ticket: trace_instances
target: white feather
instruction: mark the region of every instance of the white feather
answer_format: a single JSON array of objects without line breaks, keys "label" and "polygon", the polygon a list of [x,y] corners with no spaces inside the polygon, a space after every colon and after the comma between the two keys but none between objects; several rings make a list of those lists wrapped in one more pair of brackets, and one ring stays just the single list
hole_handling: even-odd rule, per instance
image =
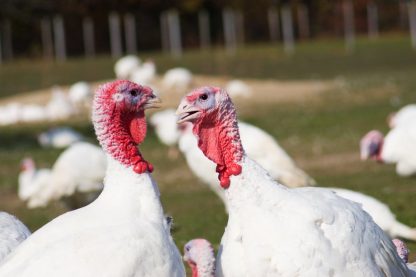
[{"label": "white feather", "polygon": [[18,219],[16,217],[5,212],[0,212],[0,264],[4,260],[7,255],[11,252],[23,241],[30,236],[30,232],[26,226]]},{"label": "white feather", "polygon": [[82,140],[82,135],[71,128],[67,127],[62,127],[58,128],[54,128],[40,134],[39,133],[38,140],[39,144],[43,147],[61,148],[65,148],[73,144]]},{"label": "white feather", "polygon": [[131,76],[130,75],[134,69],[140,66],[141,62],[139,58],[137,56],[133,55],[128,55],[123,57],[118,60],[117,61],[114,66],[114,70],[115,74],[118,79],[127,79]]},{"label": "white feather", "polygon": [[187,69],[183,68],[174,68],[169,70],[164,74],[164,76],[162,82],[165,89],[169,89],[184,90],[190,87],[192,83],[193,77],[192,73]]}]

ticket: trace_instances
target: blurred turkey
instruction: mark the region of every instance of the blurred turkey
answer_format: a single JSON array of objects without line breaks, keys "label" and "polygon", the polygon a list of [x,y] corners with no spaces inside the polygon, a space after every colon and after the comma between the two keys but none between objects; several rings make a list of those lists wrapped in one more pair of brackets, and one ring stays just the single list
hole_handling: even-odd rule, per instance
[{"label": "blurred turkey", "polygon": [[162,82],[165,91],[171,89],[179,91],[183,91],[190,87],[192,83],[193,79],[193,76],[191,72],[187,69],[178,67],[179,68],[174,68],[167,71],[164,75]]},{"label": "blurred turkey", "polygon": [[177,118],[173,109],[169,109],[154,113],[150,118],[149,122],[154,128],[156,134],[158,138],[161,142],[169,147],[168,153],[168,157],[173,159],[177,157],[178,153],[176,145],[177,145],[180,134],[177,124],[176,125]]},{"label": "blurred turkey", "polygon": [[22,108],[21,104],[15,102],[2,106],[0,106],[0,125],[9,125],[18,123],[21,117],[21,112]]},{"label": "blurred turkey", "polygon": [[234,98],[239,97],[248,98],[252,95],[252,91],[250,87],[244,82],[242,80],[238,80],[237,79],[229,81],[226,85],[226,88],[225,88],[231,97]]},{"label": "blurred turkey", "polygon": [[399,125],[408,124],[416,124],[416,104],[410,104],[403,107],[398,111],[397,112],[390,115],[388,119],[388,123],[390,128],[393,128]]},{"label": "blurred turkey", "polygon": [[412,120],[411,122],[400,124],[390,130],[384,138],[383,134],[379,131],[373,130],[367,133],[360,141],[360,151],[362,160],[372,159],[373,160],[389,164],[396,164],[396,171],[398,175],[405,177],[416,174],[416,125]]},{"label": "blurred turkey", "polygon": [[71,85],[68,91],[68,97],[70,101],[77,110],[78,112],[91,107],[93,96],[93,91],[91,87],[87,82],[81,81],[75,83]]},{"label": "blurred turkey", "polygon": [[47,206],[49,202],[62,199],[70,209],[75,209],[84,206],[94,200],[98,195],[102,189],[103,179],[105,175],[106,167],[107,162],[104,153],[100,147],[86,142],[77,142],[62,152],[54,164],[47,179],[41,186],[33,183],[33,179],[29,179],[24,187],[29,187],[33,186],[33,190],[29,189],[30,194],[26,196],[29,208],[35,208]]},{"label": "blurred turkey", "polygon": [[117,79],[129,79],[130,75],[133,71],[136,68],[140,67],[141,62],[139,58],[137,56],[133,55],[127,55],[117,60],[117,61],[114,66],[114,71]]},{"label": "blurred turkey", "polygon": [[38,135],[38,141],[41,146],[45,148],[65,148],[73,144],[82,140],[83,138],[81,134],[69,127],[56,127],[58,128],[53,128]]},{"label": "blurred turkey", "polygon": [[64,120],[75,114],[75,110],[71,102],[68,98],[68,97],[65,93],[60,87],[56,86],[55,85],[52,89],[52,96],[50,100],[47,104],[46,106],[46,110],[48,117],[48,119],[53,121],[56,120]]},{"label": "blurred turkey", "polygon": [[140,66],[136,67],[131,71],[129,79],[134,82],[137,83],[144,85],[150,85],[153,83],[156,76],[156,67],[155,63],[151,60],[149,60],[145,62]]}]

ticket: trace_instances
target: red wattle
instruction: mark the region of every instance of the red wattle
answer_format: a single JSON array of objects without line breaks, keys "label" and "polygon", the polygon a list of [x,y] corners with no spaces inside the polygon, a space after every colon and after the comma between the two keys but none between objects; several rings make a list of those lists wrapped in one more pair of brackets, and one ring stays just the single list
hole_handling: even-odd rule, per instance
[{"label": "red wattle", "polygon": [[129,130],[131,135],[135,143],[138,144],[142,143],[145,137],[146,137],[147,127],[145,118],[143,112],[139,112],[141,113],[137,115],[132,115],[134,116],[130,119]]}]

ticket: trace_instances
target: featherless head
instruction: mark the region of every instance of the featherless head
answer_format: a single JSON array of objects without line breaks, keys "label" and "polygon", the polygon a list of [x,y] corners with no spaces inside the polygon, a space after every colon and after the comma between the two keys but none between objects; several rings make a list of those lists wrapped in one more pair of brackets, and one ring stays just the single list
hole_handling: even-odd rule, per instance
[{"label": "featherless head", "polygon": [[394,239],[392,240],[396,248],[397,253],[402,260],[406,263],[408,262],[408,259],[409,251],[405,243],[402,241],[398,239]]},{"label": "featherless head", "polygon": [[238,163],[243,159],[244,152],[241,144],[237,121],[235,108],[231,100],[226,91],[216,87],[202,87],[194,90],[187,94],[182,100],[177,110],[179,118],[178,123],[191,122],[193,125],[193,132],[198,138],[198,146],[203,151],[206,156],[217,164],[216,170],[219,175],[220,184],[224,188],[228,188],[230,184],[230,175],[239,175],[241,172],[241,167]]},{"label": "featherless head", "polygon": [[194,239],[188,242],[184,247],[184,261],[186,261],[191,268],[193,277],[213,277],[215,270],[215,259],[214,250],[212,246],[209,241],[199,238],[201,239]]},{"label": "featherless head", "polygon": [[34,170],[36,167],[35,163],[33,159],[29,157],[27,157],[23,159],[20,164],[21,171],[25,171]]},{"label": "featherless head", "polygon": [[381,159],[380,155],[381,153],[382,146],[384,141],[384,137],[382,133],[381,132],[376,130],[373,130],[369,132],[361,139],[360,144],[360,149],[361,159],[364,160],[371,158],[372,159],[380,161]]},{"label": "featherless head", "polygon": [[97,137],[103,149],[115,159],[128,167],[132,167],[135,172],[140,173],[147,171],[151,172],[154,169],[150,163],[144,161],[137,147],[145,138],[147,129],[144,111],[145,109],[158,107],[160,101],[149,87],[145,87],[126,80],[118,80],[113,82],[107,83],[98,88],[95,94],[92,118]]}]

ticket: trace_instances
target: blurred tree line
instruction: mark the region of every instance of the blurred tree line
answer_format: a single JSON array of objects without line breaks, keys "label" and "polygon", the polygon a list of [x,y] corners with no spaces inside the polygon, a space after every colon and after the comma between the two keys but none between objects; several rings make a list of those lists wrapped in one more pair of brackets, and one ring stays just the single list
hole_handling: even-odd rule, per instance
[{"label": "blurred tree line", "polygon": [[[183,47],[198,47],[199,42],[198,25],[198,11],[205,10],[209,13],[210,18],[211,38],[214,44],[223,44],[222,10],[227,7],[242,11],[244,19],[245,42],[269,41],[269,31],[267,15],[267,10],[271,7],[279,8],[284,5],[288,5],[292,8],[294,23],[296,28],[296,13],[298,5],[306,5],[308,12],[308,17],[310,24],[310,36],[341,36],[343,32],[342,11],[342,0],[258,0],[254,1],[244,0],[173,0],[169,1],[159,0],[0,0],[0,27],[8,19],[11,23],[13,48],[14,55],[35,56],[42,56],[40,19],[46,17],[52,18],[58,14],[63,16],[65,29],[67,51],[69,55],[83,55],[82,30],[82,19],[87,16],[91,17],[94,22],[94,39],[97,53],[109,53],[109,37],[108,14],[113,11],[122,15],[128,13],[135,15],[137,34],[138,50],[161,49],[160,13],[166,10],[175,9],[179,11],[182,36]],[[400,14],[399,4],[400,0],[353,0],[355,19],[355,28],[358,33],[364,33],[367,29],[367,4],[371,2],[377,4],[379,12],[379,25],[381,31],[393,31],[405,28],[406,20]]]}]

